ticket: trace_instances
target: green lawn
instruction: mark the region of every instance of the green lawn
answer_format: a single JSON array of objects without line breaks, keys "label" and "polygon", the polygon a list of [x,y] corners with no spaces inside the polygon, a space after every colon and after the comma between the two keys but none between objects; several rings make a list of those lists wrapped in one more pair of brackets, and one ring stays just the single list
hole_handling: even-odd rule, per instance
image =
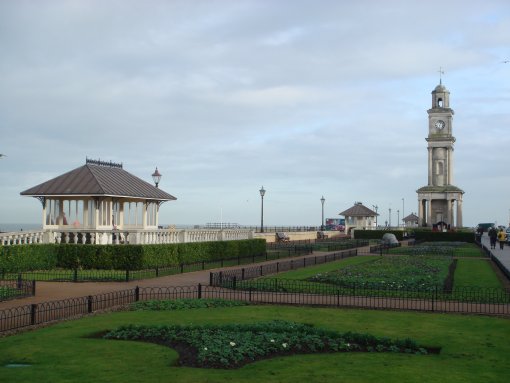
[{"label": "green lawn", "polygon": [[432,293],[436,299],[445,300],[458,300],[471,302],[502,303],[508,303],[510,297],[505,292],[501,283],[491,268],[487,259],[461,258],[457,260],[457,269],[455,273],[453,290],[451,293],[443,292],[441,285],[434,289],[427,288],[419,289],[407,289],[403,292],[398,288],[392,287],[388,284],[378,287],[370,285],[363,287],[363,280],[342,286],[332,283],[322,283],[306,280],[318,274],[341,269],[351,265],[369,264],[377,260],[381,256],[359,256],[328,263],[290,271],[251,280],[237,281],[236,289],[249,289],[264,291],[305,292],[320,294],[332,294],[399,297],[416,298],[430,299]]},{"label": "green lawn", "polygon": [[458,259],[457,266],[454,277],[454,286],[471,286],[495,288],[503,288],[501,282],[497,277],[492,268],[489,260],[477,259],[471,259],[468,258],[464,259]]},{"label": "green lawn", "polygon": [[[42,329],[0,339],[0,381],[5,382],[153,382],[304,382],[443,382],[507,382],[510,368],[510,342],[510,320],[490,317],[342,309],[310,308],[270,305],[152,312],[120,312],[95,316],[62,323]],[[409,337],[424,345],[443,347],[440,355],[416,355],[385,353],[337,353],[280,357],[257,362],[235,370],[220,370],[176,367],[178,354],[170,348],[148,343],[95,339],[88,337],[92,334],[127,324],[197,324],[254,323],[276,319],[308,323],[338,331],[368,332],[374,335],[395,338]],[[9,363],[29,364],[29,367],[7,368]]]}]

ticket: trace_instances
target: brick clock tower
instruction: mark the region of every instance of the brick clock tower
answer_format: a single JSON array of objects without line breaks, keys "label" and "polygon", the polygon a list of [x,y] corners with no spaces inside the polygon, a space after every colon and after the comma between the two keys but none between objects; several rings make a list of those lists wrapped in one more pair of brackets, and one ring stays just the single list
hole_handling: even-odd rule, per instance
[{"label": "brick clock tower", "polygon": [[432,108],[428,110],[428,136],[426,140],[428,144],[428,184],[418,189],[418,205],[419,225],[444,229],[462,227],[462,199],[464,191],[453,185],[453,155],[455,138],[452,134],[452,123],[454,111],[450,107],[450,92],[442,85],[441,78],[440,83],[432,92]]}]

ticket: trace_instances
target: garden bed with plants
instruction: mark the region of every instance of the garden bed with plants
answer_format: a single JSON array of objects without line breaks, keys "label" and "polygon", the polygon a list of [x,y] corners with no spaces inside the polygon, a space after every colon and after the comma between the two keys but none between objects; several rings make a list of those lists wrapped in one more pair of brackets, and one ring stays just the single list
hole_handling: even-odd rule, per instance
[{"label": "garden bed with plants", "polygon": [[[118,383],[166,382],[223,383],[227,382],[266,383],[320,382],[325,383],[348,382],[388,382],[433,383],[444,381],[446,376],[449,383],[478,382],[505,383],[508,379],[510,345],[506,335],[510,329],[509,319],[484,316],[439,314],[413,312],[270,305],[249,305],[236,307],[199,308],[193,310],[119,311],[86,317],[2,338],[0,342],[0,381],[26,383],[33,382]],[[175,349],[147,342],[106,340],[91,336],[126,325],[141,325],[149,327],[182,325],[187,326],[191,324],[199,326],[247,325],[268,323],[274,320],[310,325],[338,333],[352,332],[360,334],[369,333],[379,338],[400,339],[411,338],[423,345],[442,348],[439,354],[421,355],[391,352],[337,352],[287,355],[260,360],[240,368],[196,368],[179,366],[180,355]],[[13,365],[26,367],[9,368]]]},{"label": "garden bed with plants", "polygon": [[[321,295],[362,296],[414,299],[431,299],[435,300],[492,303],[510,303],[510,296],[491,271],[485,260],[469,259],[454,259],[450,256],[403,256],[364,256],[304,269],[278,274],[278,278],[270,276],[249,280],[227,281],[223,282],[224,287],[246,290],[291,293],[305,293]],[[457,265],[461,265],[459,284],[455,285],[455,276]],[[474,269],[484,271],[482,280],[473,275]],[[466,284],[470,279],[472,284]]]},{"label": "garden bed with plants", "polygon": [[[274,357],[301,354],[343,352],[387,352],[417,354],[439,353],[441,348],[421,346],[409,338],[392,340],[386,337],[378,337],[364,333],[347,332],[341,333],[307,324],[278,320],[251,324],[204,325],[125,325],[105,333],[94,334],[105,339],[131,340],[155,343],[173,348],[179,352],[179,365],[188,367],[232,369],[260,360]],[[130,310],[141,311],[181,310],[186,309],[243,306],[245,302],[216,299],[212,300],[205,299],[199,300],[184,299],[175,301],[156,301],[138,302],[130,306]]]}]

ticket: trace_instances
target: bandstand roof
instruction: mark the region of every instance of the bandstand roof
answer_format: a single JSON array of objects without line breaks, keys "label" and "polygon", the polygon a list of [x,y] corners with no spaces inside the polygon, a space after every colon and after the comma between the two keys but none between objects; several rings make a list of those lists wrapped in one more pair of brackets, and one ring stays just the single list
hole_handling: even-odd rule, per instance
[{"label": "bandstand roof", "polygon": [[26,190],[20,193],[20,195],[38,197],[63,196],[108,196],[158,200],[163,201],[176,200],[175,197],[124,170],[121,165],[108,162],[87,160],[86,164],[50,180]]},{"label": "bandstand roof", "polygon": [[409,222],[407,221],[415,222],[419,221],[419,217],[413,213],[410,214],[404,218],[403,219],[404,222]]},{"label": "bandstand roof", "polygon": [[365,206],[361,203],[356,203],[354,206],[338,214],[347,217],[367,217],[378,216],[379,214],[377,213]]}]

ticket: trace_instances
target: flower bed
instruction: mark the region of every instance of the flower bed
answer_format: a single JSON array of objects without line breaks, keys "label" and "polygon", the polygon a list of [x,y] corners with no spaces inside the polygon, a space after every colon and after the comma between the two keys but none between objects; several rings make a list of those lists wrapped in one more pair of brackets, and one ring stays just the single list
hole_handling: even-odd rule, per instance
[{"label": "flower bed", "polygon": [[422,290],[438,286],[442,286],[447,276],[449,267],[452,261],[452,257],[441,257],[418,256],[409,256],[382,257],[359,265],[351,265],[338,270],[317,274],[312,277],[307,279],[308,281],[332,284],[337,286],[348,287],[355,284],[361,287],[372,287],[377,286],[395,289],[404,289],[409,290],[418,289]]},{"label": "flower bed", "polygon": [[411,339],[397,340],[376,337],[370,334],[364,334],[348,332],[340,333],[325,329],[316,328],[310,325],[283,321],[272,321],[263,323],[243,325],[234,324],[218,326],[219,325],[187,326],[176,325],[168,326],[153,326],[133,325],[123,326],[104,335],[105,339],[137,340],[166,345],[176,349],[180,354],[179,363],[182,366],[209,368],[237,368],[251,362],[276,356],[323,352],[349,352],[353,351],[376,352],[397,352],[402,353],[425,354],[429,352],[439,352],[439,349],[428,349],[419,345]]}]

